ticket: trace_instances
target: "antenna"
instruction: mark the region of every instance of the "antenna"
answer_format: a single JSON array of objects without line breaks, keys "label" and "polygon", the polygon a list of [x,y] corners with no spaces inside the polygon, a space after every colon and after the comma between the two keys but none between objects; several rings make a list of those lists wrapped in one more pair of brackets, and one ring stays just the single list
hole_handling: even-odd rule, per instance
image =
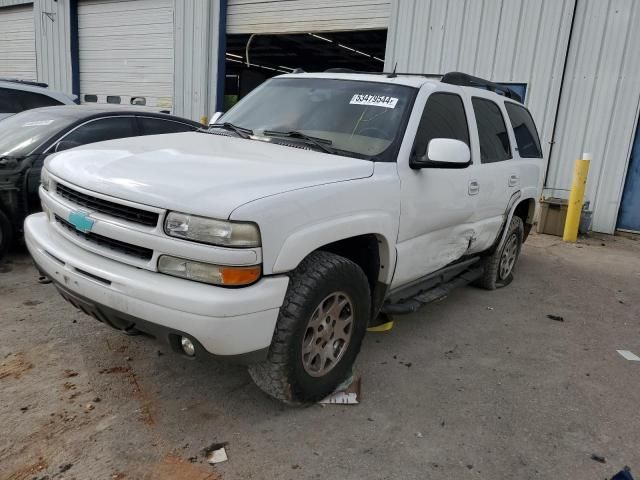
[{"label": "antenna", "polygon": [[394,64],[393,72],[387,75],[387,78],[393,78],[397,77],[396,70],[397,70],[397,66],[398,62],[396,60],[395,66]]}]

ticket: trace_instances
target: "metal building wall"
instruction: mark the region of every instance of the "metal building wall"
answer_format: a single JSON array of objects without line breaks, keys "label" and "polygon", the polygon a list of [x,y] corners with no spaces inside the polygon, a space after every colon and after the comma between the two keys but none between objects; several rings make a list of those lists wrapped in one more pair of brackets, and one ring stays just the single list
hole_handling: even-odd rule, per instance
[{"label": "metal building wall", "polygon": [[71,34],[70,0],[35,0],[34,5],[34,13],[36,44],[36,53],[38,80],[47,83],[51,88],[72,94]]},{"label": "metal building wall", "polygon": [[0,0],[0,8],[4,7],[20,5],[33,3],[33,0]]},{"label": "metal building wall", "polygon": [[[574,161],[584,150],[593,154],[587,186],[586,198],[591,201],[594,212],[592,229],[609,234],[614,232],[632,144],[637,123],[640,93],[640,3],[636,0],[578,0],[574,29],[571,42],[556,132],[556,144],[552,152],[547,186],[558,189],[569,189],[571,182]],[[562,190],[547,190],[560,196],[566,196]]]},{"label": "metal building wall", "polygon": [[219,63],[219,36],[221,13],[224,8],[226,0],[178,0],[175,5],[174,26],[175,31],[174,104],[175,114],[198,120],[203,116],[209,117],[216,111],[217,95],[217,83]]},{"label": "metal building wall", "polygon": [[388,28],[391,0],[229,0],[227,24],[227,33],[233,34],[248,33],[293,33]]},{"label": "metal building wall", "polygon": [[387,44],[385,70],[391,71],[397,63],[397,71],[441,74],[451,71],[461,71],[499,82],[527,83],[526,102],[539,128],[546,158],[548,154],[561,84],[561,76],[566,54],[575,0],[396,0],[393,5]]}]

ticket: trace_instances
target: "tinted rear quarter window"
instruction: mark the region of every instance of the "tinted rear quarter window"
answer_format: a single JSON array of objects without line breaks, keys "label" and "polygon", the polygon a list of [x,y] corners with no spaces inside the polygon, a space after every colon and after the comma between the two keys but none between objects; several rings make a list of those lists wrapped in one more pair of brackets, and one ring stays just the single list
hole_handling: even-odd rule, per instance
[{"label": "tinted rear quarter window", "polygon": [[469,145],[469,131],[463,102],[460,96],[452,93],[434,93],[428,99],[418,129],[414,146],[414,153],[418,155],[423,155],[427,152],[428,143],[435,138],[444,138],[460,140]]},{"label": "tinted rear quarter window", "polygon": [[540,142],[536,127],[530,112],[525,108],[519,105],[505,101],[505,106],[514,132],[520,157],[527,158],[542,158],[542,154]]},{"label": "tinted rear quarter window", "polygon": [[4,88],[0,88],[0,113],[18,113],[27,110],[41,107],[50,106],[61,105],[62,103],[48,96],[36,93],[18,90]]},{"label": "tinted rear quarter window", "polygon": [[481,158],[481,163],[490,163],[506,160],[512,158],[510,145],[506,125],[501,110],[495,102],[485,99],[474,97],[472,102],[476,119],[479,137]]},{"label": "tinted rear quarter window", "polygon": [[150,117],[139,117],[139,120],[143,135],[149,135],[164,134],[185,132],[194,131],[196,128],[190,125],[167,119],[163,119]]}]

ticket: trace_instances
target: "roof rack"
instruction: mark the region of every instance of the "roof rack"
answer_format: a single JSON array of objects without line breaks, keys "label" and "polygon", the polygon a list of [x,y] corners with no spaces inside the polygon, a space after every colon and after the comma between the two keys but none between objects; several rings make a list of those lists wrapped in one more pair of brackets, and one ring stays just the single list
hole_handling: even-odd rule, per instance
[{"label": "roof rack", "polygon": [[485,89],[522,103],[522,98],[513,90],[505,86],[477,77],[472,76],[461,72],[451,72],[444,74],[412,73],[388,72],[374,72],[358,71],[345,68],[331,68],[324,71],[328,73],[350,73],[359,74],[382,75],[392,78],[399,76],[413,76],[429,78],[435,78],[444,83],[460,86],[464,86]]},{"label": "roof rack", "polygon": [[4,78],[0,77],[0,81],[10,82],[15,83],[27,85],[40,87],[47,88],[48,84],[40,82],[19,79],[9,78]]},{"label": "roof rack", "polygon": [[441,82],[461,86],[465,86],[485,89],[502,95],[522,103],[522,99],[516,92],[509,88],[481,78],[472,76],[461,72],[450,72],[442,76]]}]

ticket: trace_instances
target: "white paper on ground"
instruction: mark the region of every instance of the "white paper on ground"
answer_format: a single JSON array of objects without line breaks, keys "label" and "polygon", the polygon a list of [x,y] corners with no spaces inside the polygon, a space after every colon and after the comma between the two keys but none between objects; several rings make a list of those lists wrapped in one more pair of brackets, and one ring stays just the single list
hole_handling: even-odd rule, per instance
[{"label": "white paper on ground", "polygon": [[640,357],[629,351],[623,350],[617,350],[617,352],[627,360],[632,361],[640,361]]},{"label": "white paper on ground", "polygon": [[217,450],[211,451],[207,456],[207,461],[212,464],[224,462],[228,460],[228,459],[225,448],[224,447]]},{"label": "white paper on ground", "polygon": [[361,381],[360,376],[356,378],[352,375],[349,379],[338,387],[335,392],[325,398],[318,403],[323,405],[330,404],[352,405],[359,404],[360,396]]}]

